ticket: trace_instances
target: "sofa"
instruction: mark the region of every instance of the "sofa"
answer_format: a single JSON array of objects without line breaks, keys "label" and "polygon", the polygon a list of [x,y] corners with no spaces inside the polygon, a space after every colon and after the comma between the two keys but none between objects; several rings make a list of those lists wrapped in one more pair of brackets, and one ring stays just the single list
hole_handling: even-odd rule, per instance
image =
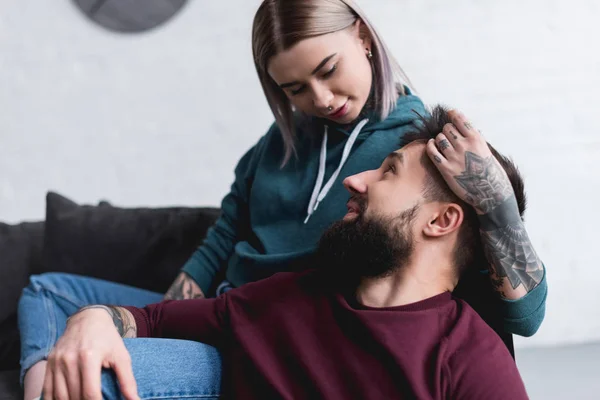
[{"label": "sofa", "polygon": [[[44,221],[23,223],[14,225],[0,223],[0,400],[22,398],[19,382],[19,358],[20,344],[17,326],[16,310],[21,291],[28,283],[29,276],[49,272],[62,272],[84,275],[121,283],[159,292],[165,292],[179,272],[180,268],[201,243],[208,229],[220,215],[220,209],[212,207],[128,208],[115,207],[105,200],[95,205],[80,205],[57,193],[49,192],[46,196],[46,216]],[[463,277],[454,293],[465,299],[501,337],[514,357],[512,336],[503,331],[498,302],[487,277],[478,272]],[[222,276],[216,278],[215,287],[219,282]]]},{"label": "sofa", "polygon": [[49,192],[46,196],[46,217],[44,221],[23,223],[12,225],[0,223],[0,399],[23,399],[18,379],[20,346],[16,314],[18,302],[22,289],[28,284],[29,276],[46,272],[61,272],[85,275],[144,288],[152,291],[165,292],[173,281],[180,269],[204,238],[207,230],[219,216],[220,209],[212,207],[195,208],[185,207],[153,208],[119,208],[104,200],[96,205],[80,205],[57,193]]}]

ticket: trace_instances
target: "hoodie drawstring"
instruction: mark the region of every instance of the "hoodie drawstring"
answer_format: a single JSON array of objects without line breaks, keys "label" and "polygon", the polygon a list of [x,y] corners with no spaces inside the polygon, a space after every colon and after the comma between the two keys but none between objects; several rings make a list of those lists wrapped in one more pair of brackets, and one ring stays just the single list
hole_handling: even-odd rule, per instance
[{"label": "hoodie drawstring", "polygon": [[328,127],[327,125],[325,126],[324,135],[321,148],[318,175],[308,207],[307,216],[304,222],[306,224],[312,215],[317,209],[319,204],[326,196],[335,182],[340,172],[346,161],[355,142],[363,127],[368,123],[369,119],[365,119],[359,122],[349,137],[345,145],[339,165],[330,178],[323,188],[322,188],[325,173],[327,153]]}]

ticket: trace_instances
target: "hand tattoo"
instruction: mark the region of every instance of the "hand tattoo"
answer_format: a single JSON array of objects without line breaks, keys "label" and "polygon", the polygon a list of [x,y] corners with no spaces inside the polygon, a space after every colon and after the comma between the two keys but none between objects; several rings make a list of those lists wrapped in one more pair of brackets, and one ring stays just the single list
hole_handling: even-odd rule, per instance
[{"label": "hand tattoo", "polygon": [[467,193],[466,200],[481,213],[488,213],[512,195],[514,196],[514,192],[506,174],[495,158],[491,155],[485,159],[471,152],[467,151],[465,157],[466,168],[461,175],[454,176],[458,184],[464,188]]},{"label": "hand tattoo", "polygon": [[131,314],[121,307],[117,307],[101,305],[90,305],[82,308],[73,315],[74,316],[86,310],[93,309],[101,309],[106,311],[110,315],[117,330],[121,337],[126,338],[135,338],[137,335],[137,327]]},{"label": "hand tattoo", "polygon": [[436,155],[435,154],[434,159],[437,163],[441,163],[442,161],[440,157]]},{"label": "hand tattoo", "polygon": [[203,298],[205,297],[202,291],[191,277],[185,273],[180,273],[165,295],[164,300],[177,300],[190,299]]}]

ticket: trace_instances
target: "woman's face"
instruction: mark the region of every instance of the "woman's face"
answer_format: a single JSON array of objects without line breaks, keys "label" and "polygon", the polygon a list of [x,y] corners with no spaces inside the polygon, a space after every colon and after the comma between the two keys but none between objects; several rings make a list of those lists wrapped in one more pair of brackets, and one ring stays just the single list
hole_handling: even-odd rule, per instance
[{"label": "woman's face", "polygon": [[372,83],[372,67],[366,55],[371,47],[370,39],[361,34],[361,23],[360,21],[348,29],[303,40],[291,48],[274,56],[268,64],[268,73],[286,94],[295,108],[307,114],[326,118],[341,124],[350,123],[358,117],[368,99]]}]

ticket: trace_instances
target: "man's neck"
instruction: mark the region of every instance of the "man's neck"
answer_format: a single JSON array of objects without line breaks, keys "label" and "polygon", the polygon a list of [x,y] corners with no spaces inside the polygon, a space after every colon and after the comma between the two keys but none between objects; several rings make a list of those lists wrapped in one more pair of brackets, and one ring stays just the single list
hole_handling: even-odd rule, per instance
[{"label": "man's neck", "polygon": [[413,266],[407,266],[400,269],[389,276],[382,278],[376,278],[364,279],[359,285],[356,292],[357,301],[365,306],[377,308],[400,306],[418,302],[435,296],[454,289],[456,282],[452,282],[448,279],[441,278],[439,273],[433,274],[424,269],[416,268]]}]

